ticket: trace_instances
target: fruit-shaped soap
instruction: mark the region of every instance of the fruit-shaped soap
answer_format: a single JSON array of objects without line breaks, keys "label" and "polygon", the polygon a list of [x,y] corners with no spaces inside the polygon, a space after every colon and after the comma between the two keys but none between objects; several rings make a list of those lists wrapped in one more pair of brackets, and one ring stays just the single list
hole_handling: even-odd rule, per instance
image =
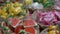
[{"label": "fruit-shaped soap", "polygon": [[33,27],[37,25],[37,24],[34,20],[28,19],[26,20],[24,20],[24,27],[31,27],[32,26]]},{"label": "fruit-shaped soap", "polygon": [[18,24],[22,21],[18,18],[9,18],[8,21],[13,27],[16,27],[18,25],[20,25]]},{"label": "fruit-shaped soap", "polygon": [[37,34],[37,32],[35,28],[33,27],[28,27],[24,29],[26,30],[25,31],[29,33],[30,34]]},{"label": "fruit-shaped soap", "polygon": [[18,34],[19,34],[21,30],[25,30],[24,29],[23,25],[20,25],[15,28],[15,33]]}]

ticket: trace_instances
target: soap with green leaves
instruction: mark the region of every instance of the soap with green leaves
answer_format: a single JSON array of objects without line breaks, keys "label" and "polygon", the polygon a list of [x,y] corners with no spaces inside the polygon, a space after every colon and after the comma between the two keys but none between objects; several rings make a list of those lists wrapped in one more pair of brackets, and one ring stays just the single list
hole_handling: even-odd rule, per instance
[{"label": "soap with green leaves", "polygon": [[21,34],[30,34],[24,30],[22,30],[18,33]]}]

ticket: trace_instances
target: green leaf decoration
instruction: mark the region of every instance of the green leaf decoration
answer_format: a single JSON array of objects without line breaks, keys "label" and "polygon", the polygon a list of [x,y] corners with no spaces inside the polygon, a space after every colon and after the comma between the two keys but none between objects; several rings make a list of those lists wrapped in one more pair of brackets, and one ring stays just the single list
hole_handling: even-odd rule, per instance
[{"label": "green leaf decoration", "polygon": [[3,27],[4,32],[5,31],[10,29],[7,27]]},{"label": "green leaf decoration", "polygon": [[11,14],[7,17],[9,18],[13,18],[14,16],[15,15]]},{"label": "green leaf decoration", "polygon": [[9,32],[5,32],[5,34],[11,34]]},{"label": "green leaf decoration", "polygon": [[26,32],[23,30],[19,31],[22,32]]},{"label": "green leaf decoration", "polygon": [[54,0],[47,0],[45,4],[44,2],[44,8],[47,8],[53,6],[55,2]]},{"label": "green leaf decoration", "polygon": [[8,16],[11,17],[15,17],[12,15]]},{"label": "green leaf decoration", "polygon": [[44,3],[44,8],[46,8],[50,7],[54,5],[54,4],[49,2],[45,4]]},{"label": "green leaf decoration", "polygon": [[11,34],[8,32],[9,28],[7,27],[1,26],[2,30],[3,28],[4,34]]},{"label": "green leaf decoration", "polygon": [[42,3],[44,6],[44,8],[48,8],[54,5],[55,4],[55,0],[33,0],[33,2],[35,2]]},{"label": "green leaf decoration", "polygon": [[43,0],[33,0],[33,2],[43,3]]},{"label": "green leaf decoration", "polygon": [[18,33],[20,34],[24,32],[24,34],[30,34],[24,30],[22,30]]},{"label": "green leaf decoration", "polygon": [[37,0],[33,0],[33,2],[37,2]]},{"label": "green leaf decoration", "polygon": [[10,10],[9,9],[9,7],[6,7],[6,11]]},{"label": "green leaf decoration", "polygon": [[12,6],[15,8],[16,8],[16,6]]},{"label": "green leaf decoration", "polygon": [[28,10],[27,9],[27,7],[23,6],[22,5],[22,9]]},{"label": "green leaf decoration", "polygon": [[24,30],[20,30],[19,34],[24,33],[26,32]]},{"label": "green leaf decoration", "polygon": [[17,14],[19,16],[23,15],[23,12],[22,11]]},{"label": "green leaf decoration", "polygon": [[23,14],[23,16],[26,16],[26,14]]},{"label": "green leaf decoration", "polygon": [[43,0],[38,0],[40,4],[41,2],[43,5]]}]

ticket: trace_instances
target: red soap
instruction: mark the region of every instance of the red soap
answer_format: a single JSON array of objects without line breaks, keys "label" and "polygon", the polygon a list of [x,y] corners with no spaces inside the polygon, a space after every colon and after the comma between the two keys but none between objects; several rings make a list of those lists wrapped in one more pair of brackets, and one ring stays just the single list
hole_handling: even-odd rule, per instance
[{"label": "red soap", "polygon": [[27,20],[29,19],[25,20],[24,21],[24,27],[28,27],[35,26],[38,24],[33,20],[29,20],[31,19]]},{"label": "red soap", "polygon": [[24,29],[23,25],[20,25],[16,27],[15,32],[17,34],[19,34],[20,31]]},{"label": "red soap", "polygon": [[18,26],[21,21],[19,18],[11,18],[10,21],[12,26],[14,27]]},{"label": "red soap", "polygon": [[37,32],[35,28],[33,27],[29,27],[25,28],[25,31],[29,33],[30,34],[38,34],[35,32]]}]

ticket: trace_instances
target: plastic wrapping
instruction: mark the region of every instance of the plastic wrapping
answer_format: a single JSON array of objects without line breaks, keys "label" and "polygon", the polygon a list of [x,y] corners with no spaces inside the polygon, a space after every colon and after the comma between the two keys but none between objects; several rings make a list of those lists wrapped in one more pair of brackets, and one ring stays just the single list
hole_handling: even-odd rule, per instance
[{"label": "plastic wrapping", "polygon": [[56,2],[54,6],[54,9],[60,10],[60,0],[55,0]]},{"label": "plastic wrapping", "polygon": [[40,10],[36,11],[39,12],[37,14],[37,18],[36,19],[38,20],[36,20],[42,27],[44,27],[42,26],[47,27],[51,25],[57,25],[58,21],[60,21],[59,18],[60,14],[59,16],[59,11],[57,10],[52,9],[54,10]]}]

